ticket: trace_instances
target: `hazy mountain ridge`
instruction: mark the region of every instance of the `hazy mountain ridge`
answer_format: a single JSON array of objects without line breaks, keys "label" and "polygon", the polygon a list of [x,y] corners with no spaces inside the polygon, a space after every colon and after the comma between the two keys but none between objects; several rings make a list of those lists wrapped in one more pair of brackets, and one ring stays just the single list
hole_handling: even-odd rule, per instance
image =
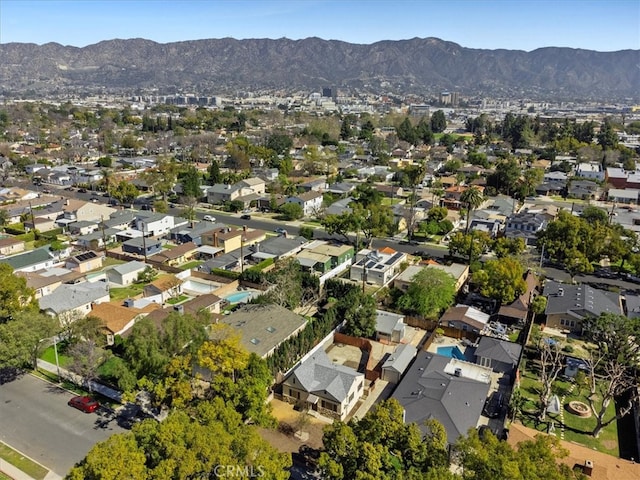
[{"label": "hazy mountain ridge", "polygon": [[379,42],[368,45],[310,38],[300,40],[278,39],[259,39],[239,40],[223,38],[161,44],[145,39],[109,40],[81,48],[50,43],[42,45],[19,43],[0,44],[0,87],[6,94],[30,90],[41,93],[71,89],[75,91],[103,89],[107,91],[131,91],[157,88],[159,93],[190,90],[200,94],[218,94],[226,90],[272,88],[318,90],[323,86],[368,87],[371,91],[404,93],[435,94],[442,90],[455,90],[467,95],[477,93],[488,95],[517,94],[529,97],[622,99],[626,97],[637,99],[640,94],[640,50],[606,52],[550,47],[532,51],[472,49],[434,38]]}]

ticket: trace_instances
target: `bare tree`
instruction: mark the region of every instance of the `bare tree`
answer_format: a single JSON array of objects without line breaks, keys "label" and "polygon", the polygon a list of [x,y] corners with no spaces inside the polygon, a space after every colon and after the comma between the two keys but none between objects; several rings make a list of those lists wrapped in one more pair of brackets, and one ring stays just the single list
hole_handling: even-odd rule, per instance
[{"label": "bare tree", "polygon": [[539,394],[539,407],[538,420],[541,422],[545,420],[549,400],[551,396],[553,384],[563,368],[563,357],[559,342],[546,338],[541,338],[539,342],[540,362],[540,380],[542,385]]},{"label": "bare tree", "polygon": [[81,377],[88,389],[92,391],[91,383],[98,375],[98,368],[106,360],[110,353],[100,348],[95,340],[91,339],[87,340],[83,340],[72,345],[66,352],[72,359],[71,363],[67,367],[69,371]]}]

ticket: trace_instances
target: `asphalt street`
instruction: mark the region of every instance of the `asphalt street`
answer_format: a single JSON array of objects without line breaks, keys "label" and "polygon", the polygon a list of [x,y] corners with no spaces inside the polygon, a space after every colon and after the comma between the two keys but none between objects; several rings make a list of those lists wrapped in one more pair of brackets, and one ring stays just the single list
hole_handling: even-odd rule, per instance
[{"label": "asphalt street", "polygon": [[50,383],[29,374],[25,374],[15,380],[0,385],[0,440],[40,463],[62,477],[66,475],[73,465],[84,458],[93,445],[108,438],[115,433],[127,432],[118,425],[109,412],[101,408],[97,413],[87,414],[66,405],[73,394]]}]

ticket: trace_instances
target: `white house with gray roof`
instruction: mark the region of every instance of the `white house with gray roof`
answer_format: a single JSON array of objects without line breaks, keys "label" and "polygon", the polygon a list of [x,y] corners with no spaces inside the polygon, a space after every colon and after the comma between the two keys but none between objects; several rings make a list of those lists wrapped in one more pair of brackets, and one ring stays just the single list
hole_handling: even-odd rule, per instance
[{"label": "white house with gray roof", "polygon": [[404,316],[396,313],[380,310],[376,310],[376,340],[389,342],[400,343],[404,337],[406,325],[404,321]]},{"label": "white house with gray roof", "polygon": [[381,379],[393,383],[399,383],[402,376],[409,366],[411,362],[416,355],[417,351],[416,347],[410,344],[400,344],[395,348],[394,352],[390,354],[383,364]]},{"label": "white house with gray roof", "polygon": [[51,316],[57,316],[60,320],[61,324],[74,321],[84,317],[90,313],[92,308],[92,304],[107,302],[110,300],[108,285],[104,282],[83,282],[76,284],[62,284],[50,294],[40,298],[39,302],[40,310]]},{"label": "white house with gray roof", "polygon": [[283,391],[283,399],[290,403],[299,403],[310,409],[331,417],[344,420],[362,396],[364,391],[364,375],[349,367],[333,363],[324,351],[320,349],[297,367],[286,377],[282,385]]},{"label": "white house with gray roof", "polygon": [[147,266],[145,263],[137,261],[132,261],[115,266],[107,271],[107,276],[110,283],[120,286],[126,286],[134,283],[137,279],[139,274],[144,271]]}]

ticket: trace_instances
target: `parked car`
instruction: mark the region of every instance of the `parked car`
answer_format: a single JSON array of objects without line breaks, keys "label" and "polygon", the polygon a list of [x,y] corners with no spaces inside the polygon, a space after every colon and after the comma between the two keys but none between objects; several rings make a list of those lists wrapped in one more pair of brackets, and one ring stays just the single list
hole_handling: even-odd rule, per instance
[{"label": "parked car", "polygon": [[86,413],[90,413],[94,412],[98,409],[100,405],[98,401],[90,397],[86,396],[75,396],[68,401],[68,405],[73,407]]},{"label": "parked car", "polygon": [[498,392],[493,392],[485,404],[483,414],[490,418],[497,418],[501,415],[503,408],[503,397],[502,393]]},{"label": "parked car", "polygon": [[251,215],[249,214],[243,214],[241,217],[241,219],[246,220],[251,220]]},{"label": "parked car", "polygon": [[203,218],[204,221],[214,222],[216,221],[215,217],[214,217],[210,215],[205,215]]},{"label": "parked car", "polygon": [[79,188],[78,191],[80,193],[87,193],[87,189],[85,188]]},{"label": "parked car", "polygon": [[283,227],[279,227],[274,230],[274,231],[280,235],[283,235],[287,233],[286,229],[282,228]]}]

